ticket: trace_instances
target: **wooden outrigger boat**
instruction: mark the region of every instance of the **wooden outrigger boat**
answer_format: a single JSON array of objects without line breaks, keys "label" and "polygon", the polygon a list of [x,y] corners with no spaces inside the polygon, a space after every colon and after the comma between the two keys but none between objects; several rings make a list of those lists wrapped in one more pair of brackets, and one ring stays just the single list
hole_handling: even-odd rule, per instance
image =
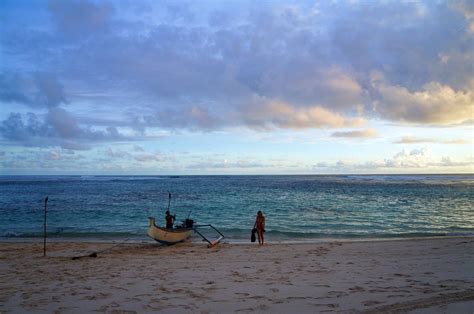
[{"label": "wooden outrigger boat", "polygon": [[185,228],[178,228],[170,229],[161,227],[156,225],[154,217],[149,217],[149,222],[148,233],[147,231],[148,236],[157,241],[163,244],[169,245],[178,243],[184,241],[189,238],[192,234],[193,229],[192,226],[188,228],[184,227]]},{"label": "wooden outrigger boat", "polygon": [[[149,225],[147,235],[158,242],[166,245],[170,245],[182,242],[186,240],[191,237],[193,231],[199,235],[204,241],[208,242],[208,247],[214,246],[220,243],[224,236],[220,231],[210,224],[204,225],[193,225],[194,221],[190,219],[186,219],[183,223],[183,225],[170,229],[161,227],[156,225],[154,217],[149,217]],[[211,241],[200,232],[197,228],[204,228],[207,227],[211,228],[217,232],[220,236],[215,240]]]},{"label": "wooden outrigger boat", "polygon": [[[193,231],[199,235],[204,241],[208,242],[208,248],[216,245],[225,237],[222,233],[210,224],[204,225],[194,225],[194,221],[191,219],[189,219],[189,213],[187,218],[181,225],[174,228],[166,228],[156,225],[156,221],[154,217],[149,217],[149,224],[147,233],[149,237],[155,240],[160,243],[167,245],[170,245],[182,242],[186,240],[191,237]],[[198,231],[198,228],[203,228],[205,227],[209,227],[216,231],[220,236],[215,240],[211,241]],[[169,196],[168,211],[170,205],[171,197],[171,193]]]}]

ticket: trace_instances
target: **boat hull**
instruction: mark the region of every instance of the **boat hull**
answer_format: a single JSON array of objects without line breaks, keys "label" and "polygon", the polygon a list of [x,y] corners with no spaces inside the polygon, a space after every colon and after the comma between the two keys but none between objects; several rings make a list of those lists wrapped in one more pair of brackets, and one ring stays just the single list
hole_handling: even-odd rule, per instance
[{"label": "boat hull", "polygon": [[149,225],[147,234],[151,238],[162,244],[170,245],[182,242],[189,238],[192,234],[193,228],[186,228],[170,229],[164,228],[157,226],[153,217],[149,217]]}]

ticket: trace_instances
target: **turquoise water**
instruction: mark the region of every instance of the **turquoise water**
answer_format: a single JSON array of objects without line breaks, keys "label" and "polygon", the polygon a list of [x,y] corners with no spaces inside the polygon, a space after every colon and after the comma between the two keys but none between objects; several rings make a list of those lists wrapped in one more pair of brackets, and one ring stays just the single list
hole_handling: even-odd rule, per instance
[{"label": "turquoise water", "polygon": [[367,238],[474,234],[474,175],[426,175],[386,176],[376,175],[372,176],[181,176],[177,177],[153,176],[0,176],[0,237],[7,238],[37,237],[42,235],[44,197],[48,195],[48,231],[51,237],[70,238],[107,238],[145,237],[149,216],[156,216],[158,222],[164,222],[164,212],[168,204],[168,191],[172,193],[171,211],[177,214],[177,220],[185,219],[190,212],[193,219],[199,223],[210,223],[219,228],[229,239],[248,240],[257,210],[263,210],[267,220],[266,233],[267,239],[278,240],[297,240],[321,238]]}]

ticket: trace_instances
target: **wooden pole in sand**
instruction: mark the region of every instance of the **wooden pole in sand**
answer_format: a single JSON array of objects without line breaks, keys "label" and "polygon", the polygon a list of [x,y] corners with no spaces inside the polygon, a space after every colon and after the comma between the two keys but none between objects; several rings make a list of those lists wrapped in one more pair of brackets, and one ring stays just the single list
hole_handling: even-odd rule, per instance
[{"label": "wooden pole in sand", "polygon": [[44,225],[43,236],[44,240],[43,253],[43,257],[47,256],[46,255],[46,230],[47,226],[46,222],[47,214],[47,209],[48,195],[45,199],[44,216]]},{"label": "wooden pole in sand", "polygon": [[167,208],[168,212],[170,209],[171,195],[170,191],[169,193],[168,191],[169,196],[168,209]]}]

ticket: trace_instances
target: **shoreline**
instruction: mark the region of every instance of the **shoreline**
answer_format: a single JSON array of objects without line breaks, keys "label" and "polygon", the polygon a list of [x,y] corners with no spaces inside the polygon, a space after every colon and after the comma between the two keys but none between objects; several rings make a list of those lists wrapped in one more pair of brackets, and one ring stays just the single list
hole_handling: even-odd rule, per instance
[{"label": "shoreline", "polygon": [[[442,235],[412,236],[376,237],[360,237],[344,238],[340,237],[330,238],[312,238],[292,240],[265,240],[265,244],[273,245],[286,244],[318,244],[336,242],[346,243],[359,242],[379,242],[402,241],[440,239],[463,238],[470,238],[474,239],[474,235],[468,234],[470,235]],[[143,237],[131,237],[127,238],[107,237],[102,238],[86,237],[55,237],[47,238],[47,243],[96,243],[113,244],[119,242],[126,242],[132,244],[143,244],[148,243],[150,244],[157,243],[152,239],[143,235]],[[5,243],[43,243],[43,237],[0,237],[0,244]],[[221,243],[233,245],[253,245],[256,243],[251,243],[249,239],[232,239],[224,238]],[[194,236],[189,240],[185,241],[185,243],[196,244],[202,242],[199,237]]]},{"label": "shoreline", "polygon": [[[285,313],[346,312],[386,312],[441,313],[445,312],[472,313],[474,306],[474,237],[438,237],[432,238],[373,241],[328,242],[291,244],[285,243],[270,243],[261,247],[249,243],[244,245],[223,243],[209,250],[205,244],[187,242],[168,247],[153,243],[129,243],[111,248],[111,243],[50,243],[47,258],[42,258],[42,243],[1,243],[0,248],[0,311],[10,313],[55,311],[71,313],[125,311],[140,313],[162,312],[166,313],[277,312]],[[96,258],[88,257],[93,251],[98,253]],[[75,256],[86,256],[76,260],[71,260]]]}]

